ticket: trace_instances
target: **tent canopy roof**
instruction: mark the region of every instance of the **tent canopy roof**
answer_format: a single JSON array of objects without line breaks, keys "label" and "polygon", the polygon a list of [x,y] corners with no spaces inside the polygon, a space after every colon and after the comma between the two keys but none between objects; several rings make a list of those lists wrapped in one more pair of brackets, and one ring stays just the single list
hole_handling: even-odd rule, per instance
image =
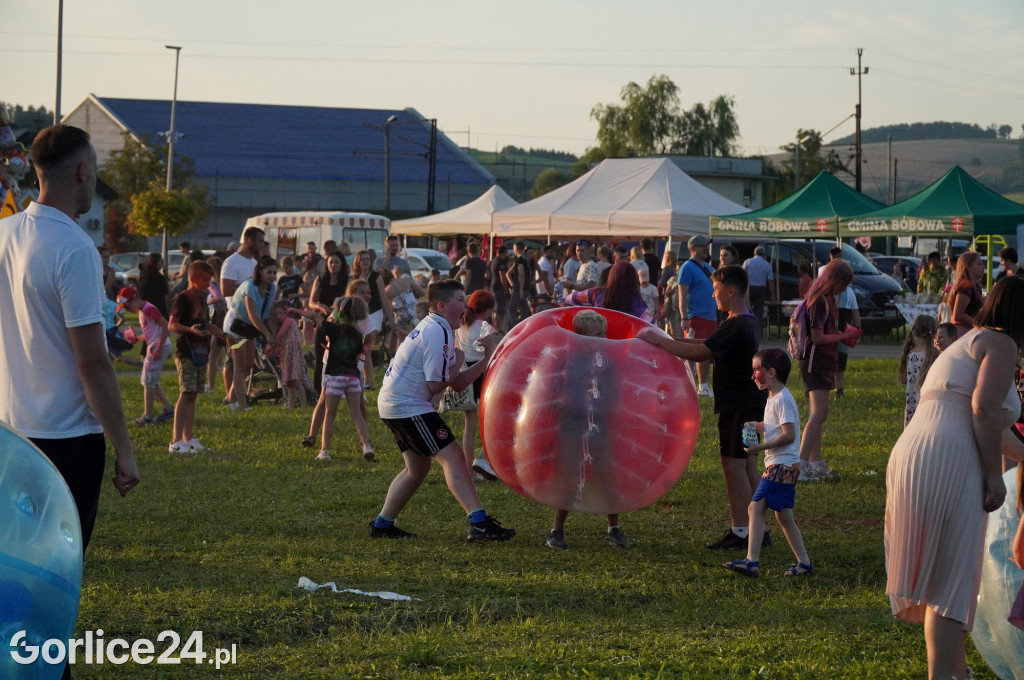
[{"label": "tent canopy roof", "polygon": [[426,234],[438,236],[456,234],[488,234],[491,228],[491,216],[496,210],[500,210],[518,205],[517,201],[507,194],[501,187],[494,185],[478,198],[467,204],[448,211],[416,218],[392,222],[392,233],[417,235]]},{"label": "tent canopy roof", "polygon": [[841,220],[841,236],[884,236],[914,234],[944,237],[978,234],[1015,234],[1017,225],[1024,224],[1024,206],[999,195],[972,177],[958,165],[931,185],[906,200],[872,212]]},{"label": "tent canopy roof", "polygon": [[715,216],[710,219],[710,232],[712,236],[730,236],[770,234],[777,237],[794,238],[819,238],[826,234],[833,236],[837,234],[840,217],[854,215],[882,208],[884,204],[861,194],[826,171],[822,171],[808,184],[780,201],[759,210],[737,215]]},{"label": "tent canopy roof", "polygon": [[663,158],[641,158],[637,159],[607,159],[586,174],[570,183],[538,198],[495,213],[492,218],[493,233],[500,237],[547,236],[685,237],[706,232],[708,215],[743,211],[744,207],[712,191],[687,175],[670,160]]}]

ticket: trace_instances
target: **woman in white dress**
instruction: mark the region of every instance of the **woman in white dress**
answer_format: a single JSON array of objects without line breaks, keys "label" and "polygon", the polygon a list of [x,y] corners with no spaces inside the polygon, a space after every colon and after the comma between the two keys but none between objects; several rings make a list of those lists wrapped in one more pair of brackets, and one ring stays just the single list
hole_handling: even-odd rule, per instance
[{"label": "woman in white dress", "polygon": [[888,464],[885,539],[888,594],[894,616],[902,620],[924,624],[930,678],[969,678],[965,660],[965,635],[972,627],[978,596],[987,513],[999,509],[1007,493],[1001,477],[1001,454],[1021,457],[1009,429],[1020,413],[1021,404],[1013,384],[1014,370],[1024,343],[1024,278],[1011,282],[1009,277],[997,283],[975,320],[975,326],[935,360],[920,388],[920,401],[916,414],[895,445]]}]

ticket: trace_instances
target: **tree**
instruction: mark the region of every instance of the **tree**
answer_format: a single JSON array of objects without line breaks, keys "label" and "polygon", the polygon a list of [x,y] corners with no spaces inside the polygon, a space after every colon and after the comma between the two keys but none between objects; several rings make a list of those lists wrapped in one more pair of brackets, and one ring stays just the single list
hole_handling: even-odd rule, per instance
[{"label": "tree", "polygon": [[[781,167],[778,171],[773,167],[765,166],[765,174],[778,176],[781,181],[774,183],[766,193],[766,202],[774,203],[804,185],[824,170],[834,173],[847,170],[842,161],[831,148],[825,155],[821,153],[823,142],[821,133],[815,129],[797,129],[795,142],[779,147],[788,154],[781,162]],[[800,162],[799,179],[796,175],[797,151],[798,146],[800,150]]]},{"label": "tree", "polygon": [[680,105],[677,86],[666,76],[652,76],[644,87],[630,81],[620,92],[621,104],[598,104],[591,111],[591,118],[598,122],[597,146],[590,148],[574,167],[574,172],[581,174],[593,163],[604,159],[674,153],[684,153],[694,155],[728,155],[733,152],[739,129],[733,109],[735,100],[730,96],[719,96],[707,105],[698,102],[690,111],[683,111]]},{"label": "tree", "polygon": [[574,178],[566,173],[553,168],[549,168],[541,172],[536,178],[530,192],[532,198],[536,198],[562,186],[570,182]]},{"label": "tree", "polygon": [[[121,149],[112,152],[98,176],[118,193],[118,198],[109,206],[105,237],[115,252],[124,243],[123,224],[134,232],[149,236],[162,234],[162,226],[151,232],[155,224],[168,224],[168,234],[175,235],[186,231],[209,210],[206,185],[193,186],[194,165],[188,157],[176,157],[174,164],[174,184],[180,188],[169,193],[175,195],[162,200],[155,193],[167,193],[164,188],[166,173],[166,153],[153,145],[138,140],[125,131],[122,135],[124,143]],[[185,206],[186,200],[195,204]]]},{"label": "tree", "polygon": [[128,223],[135,232],[148,236],[158,236],[166,230],[168,235],[173,236],[186,232],[203,216],[204,209],[203,197],[197,197],[190,188],[168,191],[158,183],[154,183],[148,190],[131,196],[131,211],[128,216]]},{"label": "tree", "polygon": [[1007,124],[1004,124],[998,127],[998,135],[1000,139],[1009,139],[1012,132],[1013,127]]}]

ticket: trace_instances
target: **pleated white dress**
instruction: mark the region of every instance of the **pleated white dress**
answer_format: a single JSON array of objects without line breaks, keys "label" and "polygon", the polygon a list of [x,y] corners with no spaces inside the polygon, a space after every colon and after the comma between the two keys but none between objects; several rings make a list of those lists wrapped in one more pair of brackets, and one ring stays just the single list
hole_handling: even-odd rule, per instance
[{"label": "pleated white dress", "polygon": [[[971,399],[980,366],[970,357],[970,348],[979,334],[996,331],[972,331],[962,337],[938,357],[925,378],[917,411],[892,451],[886,473],[887,494],[884,530],[888,593],[895,618],[922,624],[927,607],[946,617],[963,623],[967,632],[972,628],[979,588],[987,515],[983,509],[983,470],[973,431]],[[1021,402],[1012,385],[1002,404],[1003,426],[1010,427],[1020,414]]]}]

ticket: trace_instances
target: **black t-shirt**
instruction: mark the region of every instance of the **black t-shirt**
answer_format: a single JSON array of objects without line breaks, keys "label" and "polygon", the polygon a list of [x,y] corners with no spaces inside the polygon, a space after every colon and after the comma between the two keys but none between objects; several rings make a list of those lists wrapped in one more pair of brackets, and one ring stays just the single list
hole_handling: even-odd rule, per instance
[{"label": "black t-shirt", "polygon": [[294,274],[281,277],[277,283],[277,287],[279,296],[286,299],[294,295],[299,294],[303,279],[301,275]]},{"label": "black t-shirt", "polygon": [[[201,322],[205,328],[209,321],[208,309],[204,294],[186,290],[176,297],[170,316],[177,318],[177,322],[189,327]],[[192,333],[180,333],[176,342],[176,356],[180,358],[191,358],[192,348],[199,346],[209,347],[209,336],[198,336]]]},{"label": "black t-shirt", "polygon": [[356,376],[360,375],[358,363],[360,354],[364,351],[362,335],[358,329],[349,324],[337,324],[325,321],[322,326],[322,332],[328,341],[328,348],[325,357],[325,373],[332,376],[349,375]]},{"label": "black t-shirt", "polygon": [[660,280],[661,264],[660,258],[656,255],[652,253],[644,253],[643,258],[648,267],[650,276],[649,279],[650,283],[657,285]]},{"label": "black t-shirt", "polygon": [[507,297],[508,293],[508,287],[505,278],[505,274],[508,270],[509,266],[508,259],[504,256],[499,255],[490,263],[491,283],[491,292],[497,297]]},{"label": "black t-shirt", "polygon": [[463,268],[468,274],[469,278],[466,287],[466,291],[467,295],[486,287],[486,275],[488,272],[488,264],[478,256],[467,258],[463,264]]},{"label": "black t-shirt", "polygon": [[703,342],[713,353],[713,388],[716,413],[740,413],[759,410],[762,414],[767,400],[767,391],[760,391],[752,378],[752,360],[758,349],[758,334],[756,320],[750,312],[728,318],[721,323],[715,333]]}]

